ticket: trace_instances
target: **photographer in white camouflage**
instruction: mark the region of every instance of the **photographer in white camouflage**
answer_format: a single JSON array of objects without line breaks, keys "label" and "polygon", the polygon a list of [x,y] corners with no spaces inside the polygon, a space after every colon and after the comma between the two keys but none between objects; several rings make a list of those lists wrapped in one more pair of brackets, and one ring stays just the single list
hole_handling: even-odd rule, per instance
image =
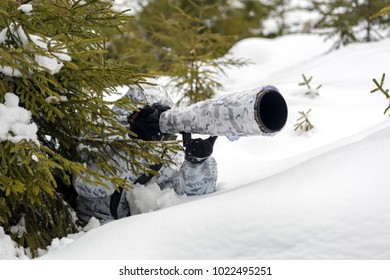
[{"label": "photographer in white camouflage", "polygon": [[[187,139],[185,144],[184,155],[176,155],[178,169],[171,166],[156,165],[154,170],[158,171],[158,175],[152,177],[150,176],[142,175],[137,178],[130,170],[126,170],[126,163],[121,164],[124,170],[125,178],[135,184],[147,185],[156,182],[161,189],[170,188],[174,189],[177,194],[182,195],[201,195],[214,192],[216,189],[217,175],[217,165],[215,159],[211,156],[216,138],[215,136],[207,139]],[[117,114],[120,122],[124,125],[129,126],[129,129],[136,134],[139,139],[150,141],[158,141],[162,139],[163,135],[160,129],[159,122],[159,118],[162,112],[169,110],[173,103],[164,88],[160,86],[151,86],[145,85],[142,89],[138,88],[131,88],[123,98],[129,98],[132,100],[141,102],[147,105],[138,112],[134,112],[120,108],[113,108]],[[126,217],[131,215],[131,210],[127,199],[126,190],[116,191],[113,185],[108,189],[102,186],[95,186],[87,183],[78,178],[74,178],[73,183],[76,191],[78,195],[77,200],[77,212],[79,219],[83,222],[87,222],[91,217],[95,217],[103,223],[116,219]]]}]

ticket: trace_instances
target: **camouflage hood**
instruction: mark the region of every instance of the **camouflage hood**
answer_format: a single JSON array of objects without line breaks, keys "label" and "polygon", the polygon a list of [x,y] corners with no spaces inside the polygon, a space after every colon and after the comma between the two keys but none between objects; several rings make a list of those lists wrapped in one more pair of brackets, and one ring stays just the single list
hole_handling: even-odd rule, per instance
[{"label": "camouflage hood", "polygon": [[[130,87],[126,94],[122,98],[122,99],[126,98],[135,102],[139,102],[140,104],[136,106],[138,109],[142,109],[144,106],[148,105],[150,106],[157,103],[158,104],[165,105],[171,107],[175,106],[164,87],[160,85],[150,85],[146,84],[146,85]],[[127,125],[127,120],[128,116],[134,113],[134,110],[127,109],[116,106],[114,106],[113,109],[118,116],[120,123]]]}]

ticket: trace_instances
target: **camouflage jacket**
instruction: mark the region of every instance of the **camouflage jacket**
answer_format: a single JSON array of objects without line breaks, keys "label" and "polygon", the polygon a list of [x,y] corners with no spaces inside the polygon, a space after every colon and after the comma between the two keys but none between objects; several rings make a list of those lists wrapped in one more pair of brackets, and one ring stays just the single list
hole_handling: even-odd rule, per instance
[{"label": "camouflage jacket", "polygon": [[[180,195],[201,195],[214,192],[216,190],[217,174],[217,164],[214,158],[211,156],[203,162],[194,164],[185,160],[178,163],[177,167],[171,166],[162,166],[159,171],[157,176],[155,176],[146,184],[153,183],[157,183],[161,189],[170,188]],[[110,188],[106,188],[102,186],[96,186],[89,184],[78,178],[73,178],[73,184],[78,195],[77,202],[77,212],[79,219],[83,222],[88,221],[92,216],[104,223],[115,219],[110,208],[111,206],[111,196],[115,193],[115,189],[113,185],[107,182]],[[127,191],[123,191],[120,195],[118,204],[116,210],[117,218],[122,218],[130,215],[131,210],[127,201],[126,196]],[[135,182],[138,178],[131,172],[125,169],[124,173],[125,179]],[[184,157],[179,156],[175,158],[179,161]],[[125,163],[122,166],[124,169]]]}]

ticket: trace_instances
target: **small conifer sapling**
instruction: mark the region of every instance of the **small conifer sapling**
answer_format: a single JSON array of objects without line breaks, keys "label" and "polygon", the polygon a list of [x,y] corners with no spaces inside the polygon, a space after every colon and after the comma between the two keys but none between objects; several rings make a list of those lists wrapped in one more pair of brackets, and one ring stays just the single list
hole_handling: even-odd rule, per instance
[{"label": "small conifer sapling", "polygon": [[315,128],[314,127],[314,126],[309,119],[309,116],[308,116],[311,111],[311,109],[310,108],[307,112],[301,111],[299,111],[300,116],[297,120],[297,122],[294,126],[294,131],[300,131],[307,132]]},{"label": "small conifer sapling", "polygon": [[377,92],[378,91],[382,92],[389,101],[389,104],[387,108],[385,109],[384,114],[386,114],[390,109],[390,98],[389,89],[384,89],[385,75],[385,73],[383,73],[381,79],[380,83],[375,79],[373,79],[373,81],[376,86],[376,88],[372,90],[371,89],[371,93]]},{"label": "small conifer sapling", "polygon": [[307,92],[304,94],[311,97],[315,97],[319,96],[319,89],[323,86],[321,85],[316,86],[318,87],[313,88],[310,84],[312,80],[312,76],[309,78],[308,78],[303,74],[302,73],[303,80],[304,81],[298,84],[300,86],[306,86],[307,88]]}]

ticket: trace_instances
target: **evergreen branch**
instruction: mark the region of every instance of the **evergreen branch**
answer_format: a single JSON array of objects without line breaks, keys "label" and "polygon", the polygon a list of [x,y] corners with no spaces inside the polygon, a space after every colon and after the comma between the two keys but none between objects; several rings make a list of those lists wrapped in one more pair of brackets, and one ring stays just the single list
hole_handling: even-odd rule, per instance
[{"label": "evergreen branch", "polygon": [[386,114],[390,109],[390,103],[389,106],[385,109],[384,114]]},{"label": "evergreen branch", "polygon": [[32,2],[32,0],[17,0],[17,3],[18,1],[20,5],[22,5],[26,4],[30,2]]},{"label": "evergreen branch", "polygon": [[310,81],[311,83],[313,77],[307,78],[303,73],[302,76],[304,81],[298,84],[300,86],[305,86],[309,89],[308,90],[305,94],[306,95],[319,96],[318,91],[322,86],[321,84],[319,85],[314,89],[313,90],[310,84]]},{"label": "evergreen branch", "polygon": [[[385,73],[383,73],[381,79],[380,83],[375,79],[373,79],[373,81],[376,86],[376,88],[372,90],[371,89],[371,93],[373,93],[379,91],[385,95],[386,99],[389,99],[389,103],[390,102],[390,98],[389,89],[385,89],[384,87],[385,77]],[[386,114],[390,109],[390,103],[387,108],[385,109],[384,114]]]},{"label": "evergreen branch", "polygon": [[1,15],[6,18],[8,19],[10,16],[10,14],[6,11],[2,9],[0,9],[0,15]]},{"label": "evergreen branch", "polygon": [[383,16],[389,13],[390,13],[390,6],[383,8],[378,12],[370,16],[369,19],[372,20],[378,17]]},{"label": "evergreen branch", "polygon": [[[0,220],[5,231],[19,221],[22,215],[26,216],[27,234],[11,237],[21,245],[30,248],[33,257],[38,247],[45,248],[53,239],[70,233],[74,220],[67,219],[69,206],[64,206],[63,199],[58,195],[60,186],[71,187],[71,176],[85,176],[90,184],[106,186],[108,181],[118,187],[127,187],[131,184],[117,175],[124,171],[117,164],[118,156],[127,161],[128,169],[139,173],[146,169],[143,159],[147,162],[169,161],[165,151],[174,151],[176,143],[139,143],[128,137],[128,130],[120,125],[114,116],[114,112],[103,99],[104,92],[114,92],[118,85],[136,85],[144,80],[145,75],[138,74],[136,66],[125,60],[118,61],[107,59],[106,41],[108,35],[117,34],[118,26],[124,26],[132,17],[110,10],[111,4],[107,1],[96,0],[78,1],[59,0],[55,1],[35,1],[33,12],[29,15],[19,12],[19,4],[29,0],[0,0],[0,24],[3,28],[20,27],[20,32],[9,32],[6,43],[0,45],[0,65],[9,67],[11,74],[0,73],[0,99],[3,103],[5,92],[12,92],[20,98],[19,106],[31,111],[31,121],[38,126],[37,135],[39,145],[22,140],[17,144],[7,141],[0,144]],[[46,63],[40,65],[35,58],[39,56],[56,60],[64,66],[53,75]],[[83,157],[95,160],[102,173],[88,167]],[[62,61],[62,55],[68,55],[71,61]],[[83,135],[90,136],[91,140],[80,137]],[[36,38],[40,38],[41,44],[36,44]],[[80,149],[82,143],[86,149]],[[122,141],[114,136],[122,137]]]},{"label": "evergreen branch", "polygon": [[309,114],[311,110],[310,108],[306,113],[302,111],[298,111],[301,116],[297,119],[298,123],[297,122],[294,126],[294,131],[301,130],[306,132],[314,128],[308,117]]},{"label": "evergreen branch", "polygon": [[378,87],[372,90],[371,89],[371,93],[373,93],[377,91],[381,91],[386,97],[387,99],[390,98],[389,91],[389,89],[385,89],[383,88],[385,80],[385,73],[383,73],[381,78],[381,82],[379,83],[374,77],[373,82]]},{"label": "evergreen branch", "polygon": [[310,91],[311,88],[309,83],[310,83],[312,79],[312,75],[308,80],[304,74],[302,74],[302,76],[304,80],[304,81],[298,84],[301,86],[305,86],[306,85]]}]

